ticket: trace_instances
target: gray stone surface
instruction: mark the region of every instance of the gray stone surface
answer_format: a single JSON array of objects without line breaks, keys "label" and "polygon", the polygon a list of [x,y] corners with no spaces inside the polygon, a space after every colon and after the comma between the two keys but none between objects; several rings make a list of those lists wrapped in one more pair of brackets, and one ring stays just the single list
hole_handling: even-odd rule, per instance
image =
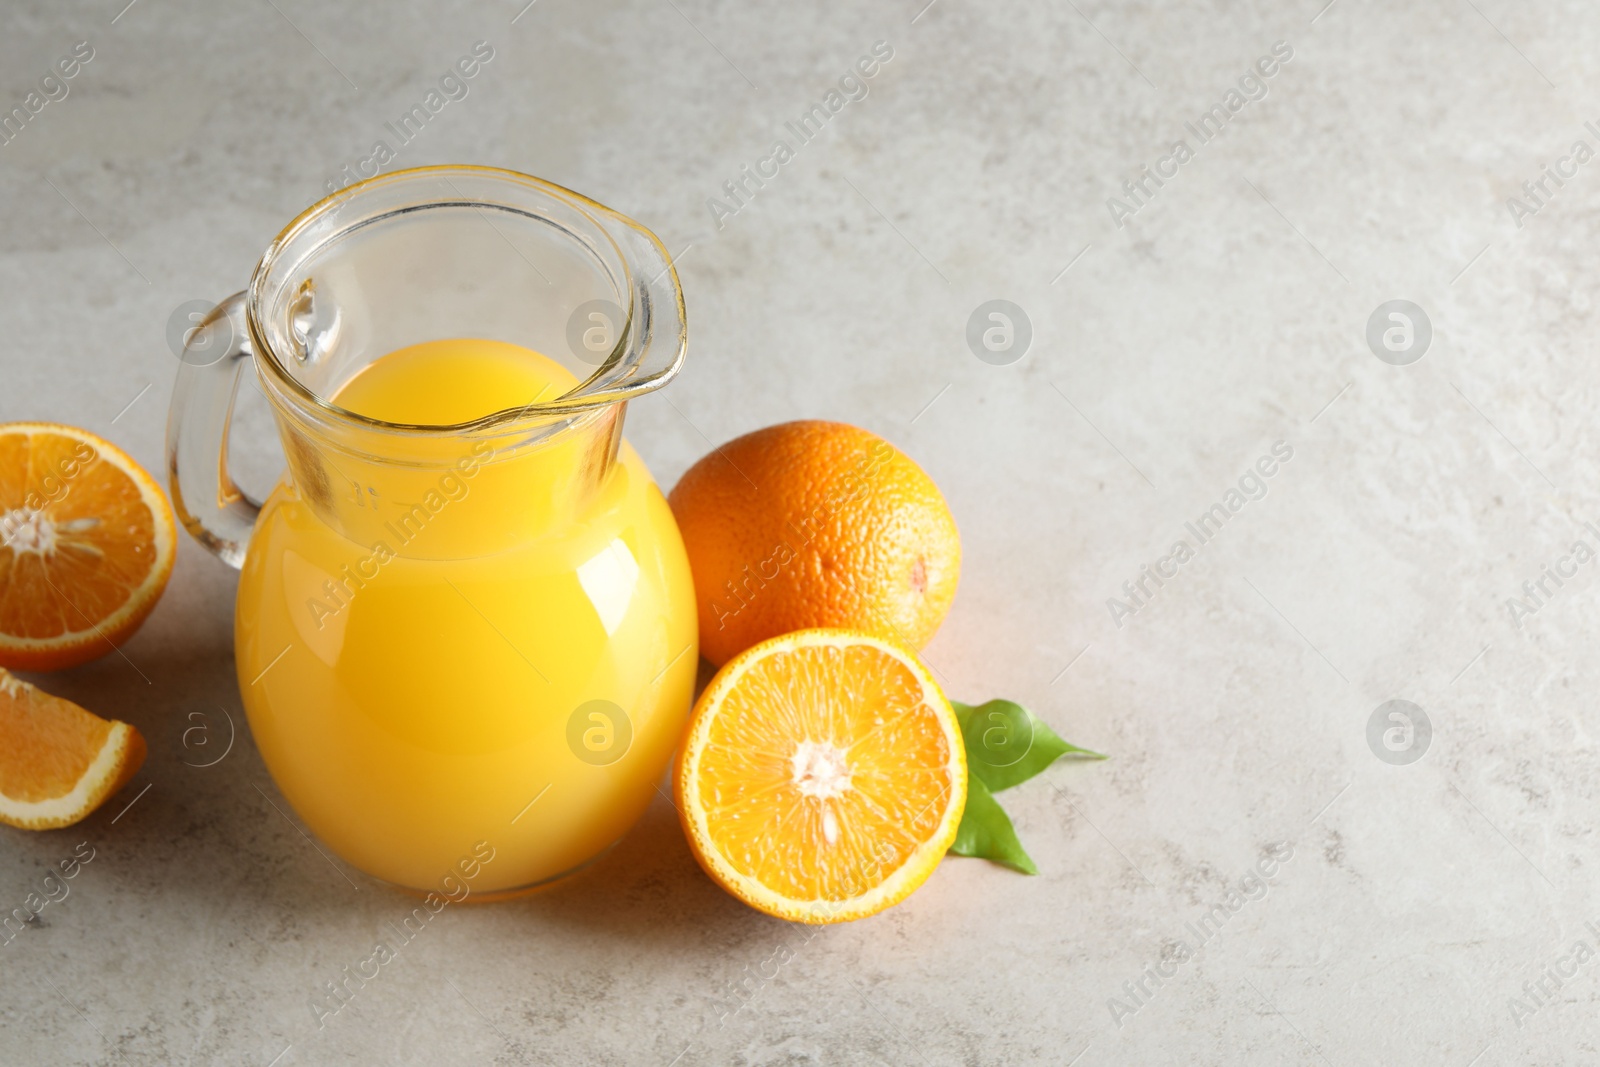
[{"label": "gray stone surface", "polygon": [[[1013,696],[1111,762],[1058,767],[1005,797],[1040,876],[951,858],[912,899],[881,917],[815,933],[750,912],[699,874],[665,800],[590,874],[531,900],[449,911],[322,1030],[306,1003],[411,903],[352,871],[354,887],[263,799],[277,796],[242,724],[229,639],[235,576],[187,539],[161,607],[119,655],[47,680],[55,691],[139,725],[152,749],[135,785],[73,832],[0,834],[0,908],[11,909],[81,840],[96,856],[35,925],[0,950],[0,1063],[620,1063],[635,1064],[1592,1064],[1600,961],[1568,956],[1575,941],[1600,950],[1597,708],[1600,566],[1588,562],[1535,613],[1514,622],[1506,601],[1599,523],[1593,357],[1600,162],[1589,163],[1525,219],[1506,205],[1598,121],[1600,16],[1591,5],[1496,0],[1143,3],[908,2],[747,7],[713,0],[318,5],[299,0],[110,3],[9,4],[0,16],[0,107],[9,108],[79,40],[95,57],[0,156],[0,417],[85,424],[157,468],[175,362],[162,339],[173,307],[240,289],[265,243],[475,40],[491,41],[497,58],[394,164],[470,161],[519,168],[583,191],[653,226],[680,258],[691,318],[691,360],[668,394],[635,405],[628,432],[666,486],[712,443],[790,417],[842,418],[887,435],[938,479],[962,527],[966,564],[953,614],[926,653],[955,697]],[[895,57],[748,205],[718,228],[705,202],[880,39]],[[1280,440],[1294,457],[1123,626],[1107,605]],[[1280,842],[1293,856],[1141,1005],[1124,991]],[[965,343],[969,313],[991,298],[1017,303],[1032,320],[1032,348],[1009,366],[979,361]],[[1368,350],[1367,317],[1393,298],[1423,307],[1434,332],[1421,361],[1394,367]],[[1433,736],[1422,759],[1400,765],[1368,748],[1368,719],[1395,698],[1424,708]],[[1294,55],[1209,145],[1185,130],[1280,40]],[[1181,137],[1195,155],[1120,229],[1105,202]],[[198,712],[220,739],[227,711],[242,730],[230,754],[209,769],[182,737]],[[246,411],[240,451],[258,486],[277,469],[260,410]]]}]

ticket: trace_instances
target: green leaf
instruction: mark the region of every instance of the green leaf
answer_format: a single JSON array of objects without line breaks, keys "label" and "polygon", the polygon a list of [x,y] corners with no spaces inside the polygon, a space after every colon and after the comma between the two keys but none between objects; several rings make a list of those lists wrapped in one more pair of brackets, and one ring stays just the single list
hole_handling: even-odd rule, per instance
[{"label": "green leaf", "polygon": [[981,780],[990,792],[998,792],[1012,787],[1034,776],[1062,756],[1089,759],[1106,759],[1104,755],[1066,743],[1044,722],[1024,707],[1012,701],[996,699],[977,706],[951,701],[961,726],[966,747],[970,777]]},{"label": "green leaf", "polygon": [[989,859],[1027,874],[1037,874],[1037,868],[1020,843],[1010,819],[993,794],[1026,781],[1063,756],[1091,759],[1106,759],[1104,755],[1066,743],[1048,725],[1017,703],[998,699],[974,706],[951,701],[961,726],[968,764],[968,795],[958,833],[949,851],[957,855]]},{"label": "green leaf", "polygon": [[957,855],[988,859],[1030,875],[1037,875],[1037,867],[1023,848],[1007,815],[981,779],[969,772],[967,800],[956,838],[949,851]]}]

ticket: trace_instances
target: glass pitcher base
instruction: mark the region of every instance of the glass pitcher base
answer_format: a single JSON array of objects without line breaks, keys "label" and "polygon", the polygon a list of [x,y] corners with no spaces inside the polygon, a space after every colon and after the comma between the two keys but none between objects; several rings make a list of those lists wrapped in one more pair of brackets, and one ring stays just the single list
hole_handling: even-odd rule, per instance
[{"label": "glass pitcher base", "polygon": [[[572,879],[604,858],[621,842],[617,839],[591,858],[565,871],[544,879],[518,886],[488,891],[475,891],[455,904],[490,904],[532,896]],[[437,888],[421,889],[376,879],[382,883],[410,896],[421,899],[440,892]]]}]

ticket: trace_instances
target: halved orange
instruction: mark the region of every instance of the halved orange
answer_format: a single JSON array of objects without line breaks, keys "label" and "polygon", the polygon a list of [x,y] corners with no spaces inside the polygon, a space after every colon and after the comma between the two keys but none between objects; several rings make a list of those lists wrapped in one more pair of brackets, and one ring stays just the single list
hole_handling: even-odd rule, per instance
[{"label": "halved orange", "polygon": [[153,478],[121,449],[87,431],[58,423],[0,423],[0,667],[44,672],[75,666],[107,653],[136,631],[160,598],[172,571],[176,545],[174,519],[165,495]]},{"label": "halved orange", "polygon": [[726,663],[696,704],[675,775],[676,800],[693,853],[711,878],[743,902],[776,917],[808,923],[839,923],[875,914],[903,899],[924,882],[954,840],[966,801],[966,757],[959,724],[948,701],[916,654],[889,641],[852,631],[815,629],[786,634],[755,645]]},{"label": "halved orange", "polygon": [[144,761],[147,745],[138,730],[127,723],[102,719],[75,704],[42,691],[0,668],[0,822],[27,829],[50,829],[72,825],[91,813],[132,778]]}]

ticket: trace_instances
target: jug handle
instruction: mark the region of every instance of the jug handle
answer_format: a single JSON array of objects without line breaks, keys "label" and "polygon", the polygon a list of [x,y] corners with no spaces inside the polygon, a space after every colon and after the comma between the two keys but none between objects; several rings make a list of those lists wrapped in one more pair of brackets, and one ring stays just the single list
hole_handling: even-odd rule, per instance
[{"label": "jug handle", "polygon": [[229,432],[241,371],[253,357],[245,315],[246,292],[238,292],[216,305],[186,337],[169,414],[166,439],[167,471],[172,502],[179,521],[192,536],[234,569],[241,568],[260,505],[247,496],[229,474],[227,462]]}]

